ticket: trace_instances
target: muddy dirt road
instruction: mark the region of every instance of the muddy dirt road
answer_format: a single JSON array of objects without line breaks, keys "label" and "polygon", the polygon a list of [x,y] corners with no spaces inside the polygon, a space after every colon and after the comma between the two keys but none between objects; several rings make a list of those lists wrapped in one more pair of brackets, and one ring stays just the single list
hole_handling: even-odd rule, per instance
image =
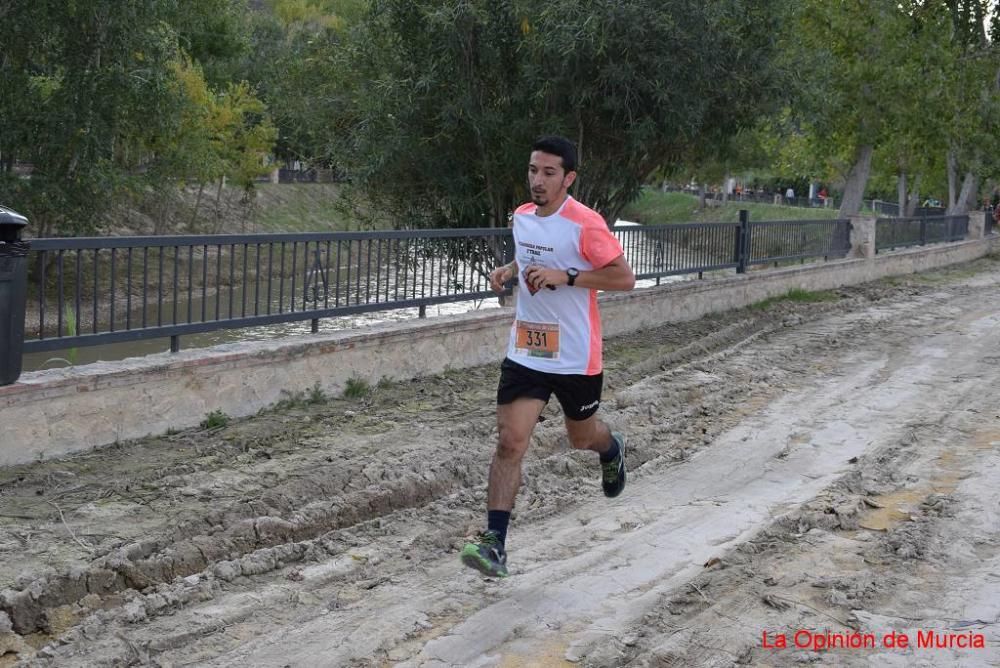
[{"label": "muddy dirt road", "polygon": [[280,407],[217,429],[195,430],[111,447],[85,456],[0,470],[0,665],[59,666],[667,666],[794,665],[897,666],[1000,666],[1000,259],[986,259],[971,265],[824,294],[812,302],[783,301],[611,340],[607,344],[605,420],[628,435],[631,472],[626,492],[611,502],[601,495],[595,456],[568,451],[555,401],[536,431],[508,543],[512,578],[492,582],[460,566],[456,551],[484,518],[485,474],[494,440],[495,365],[409,382],[384,382],[359,399],[292,396]]}]

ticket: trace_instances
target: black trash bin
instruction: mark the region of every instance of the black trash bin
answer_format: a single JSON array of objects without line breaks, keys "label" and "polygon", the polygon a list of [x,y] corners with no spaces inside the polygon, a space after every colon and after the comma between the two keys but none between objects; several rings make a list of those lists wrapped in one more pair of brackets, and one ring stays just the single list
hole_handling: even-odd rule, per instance
[{"label": "black trash bin", "polygon": [[22,367],[22,354],[27,288],[27,259],[29,243],[21,240],[21,234],[28,221],[25,217],[0,205],[0,386],[15,383],[19,377]]}]

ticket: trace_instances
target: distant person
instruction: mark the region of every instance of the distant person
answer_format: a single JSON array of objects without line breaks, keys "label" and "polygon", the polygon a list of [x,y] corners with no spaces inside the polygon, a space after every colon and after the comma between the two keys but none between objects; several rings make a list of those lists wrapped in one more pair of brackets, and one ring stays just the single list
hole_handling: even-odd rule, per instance
[{"label": "distant person", "polygon": [[560,402],[570,443],[574,448],[598,453],[603,492],[608,498],[620,495],[626,483],[625,440],[597,417],[603,384],[601,322],[597,307],[597,290],[622,291],[632,290],[636,280],[619,243],[599,214],[569,196],[568,189],[576,178],[576,147],[564,137],[542,137],[533,144],[528,166],[528,182],[532,201],[516,209],[512,222],[516,259],[490,273],[491,288],[500,294],[505,283],[518,276],[522,287],[497,390],[498,443],[489,471],[486,530],[461,550],[461,562],[491,577],[508,576],[505,542],[511,513],[521,481],[521,466],[535,426],[552,393]]},{"label": "distant person", "polygon": [[823,207],[829,206],[829,200],[828,193],[825,187],[822,187],[820,190],[818,195]]},{"label": "distant person", "polygon": [[793,188],[789,186],[785,193],[785,198],[786,202],[790,205],[794,204],[795,200],[795,192]]}]

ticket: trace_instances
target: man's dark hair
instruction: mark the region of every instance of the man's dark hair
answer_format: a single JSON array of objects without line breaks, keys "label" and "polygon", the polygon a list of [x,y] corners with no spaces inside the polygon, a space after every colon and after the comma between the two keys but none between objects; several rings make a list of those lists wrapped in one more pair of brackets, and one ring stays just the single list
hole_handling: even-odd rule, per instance
[{"label": "man's dark hair", "polygon": [[563,169],[568,173],[576,170],[577,162],[577,155],[575,146],[568,138],[552,135],[554,136],[544,136],[537,139],[532,146],[531,151],[540,151],[561,157]]}]

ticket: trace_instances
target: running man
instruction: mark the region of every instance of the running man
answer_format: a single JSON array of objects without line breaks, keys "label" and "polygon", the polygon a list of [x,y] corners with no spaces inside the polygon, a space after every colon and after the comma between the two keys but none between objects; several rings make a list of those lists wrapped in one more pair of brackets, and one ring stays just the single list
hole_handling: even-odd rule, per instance
[{"label": "running man", "polygon": [[554,392],[563,409],[568,437],[574,449],[595,451],[599,456],[604,495],[615,498],[622,492],[626,479],[624,437],[613,433],[596,415],[600,402],[603,378],[601,322],[597,304],[597,290],[624,291],[633,289],[636,277],[624,257],[622,247],[599,214],[567,195],[576,177],[576,149],[570,140],[557,136],[539,138],[533,145],[527,172],[532,201],[517,208],[512,220],[515,260],[490,272],[491,289],[502,293],[504,284],[518,275],[522,289],[516,303],[516,317],[511,330],[506,359],[502,363],[497,396],[498,444],[489,471],[487,529],[473,542],[463,546],[461,562],[490,576],[507,577],[505,542],[511,513],[521,481],[521,464],[539,416]]}]

